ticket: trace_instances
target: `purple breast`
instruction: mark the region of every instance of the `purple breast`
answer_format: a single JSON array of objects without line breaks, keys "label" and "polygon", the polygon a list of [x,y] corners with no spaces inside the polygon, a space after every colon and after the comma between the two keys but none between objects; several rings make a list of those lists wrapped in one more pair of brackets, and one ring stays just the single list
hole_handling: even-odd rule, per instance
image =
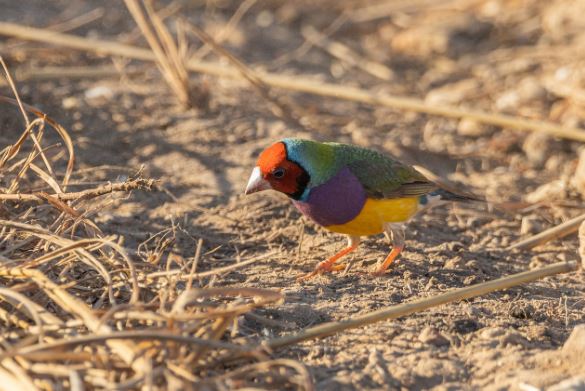
[{"label": "purple breast", "polygon": [[348,168],[344,168],[335,176],[328,181],[311,189],[308,198],[303,201],[293,201],[294,205],[305,215],[313,220],[320,225],[325,226],[343,224],[353,220],[361,211],[366,201],[366,193],[358,179]]}]

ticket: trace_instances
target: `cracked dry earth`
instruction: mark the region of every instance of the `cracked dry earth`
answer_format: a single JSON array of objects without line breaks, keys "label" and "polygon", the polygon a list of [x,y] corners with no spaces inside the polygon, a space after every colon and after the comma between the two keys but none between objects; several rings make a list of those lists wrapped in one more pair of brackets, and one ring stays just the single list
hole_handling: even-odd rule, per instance
[{"label": "cracked dry earth", "polygon": [[[195,75],[193,80],[208,87],[212,103],[208,111],[181,111],[155,68],[138,63],[145,71],[135,76],[19,82],[23,100],[45,110],[72,132],[78,153],[78,181],[95,181],[125,177],[143,166],[145,176],[160,179],[166,192],[136,193],[128,198],[112,197],[96,219],[104,231],[125,235],[127,246],[134,246],[173,226],[176,238],[172,252],[191,258],[198,238],[205,240],[200,270],[226,265],[234,260],[270,254],[250,266],[223,276],[216,284],[279,289],[287,295],[283,305],[256,312],[263,318],[245,317],[238,332],[251,338],[278,336],[327,321],[340,320],[369,311],[557,262],[577,259],[578,240],[573,235],[524,252],[504,249],[514,241],[555,225],[582,212],[582,193],[572,180],[582,145],[540,134],[506,130],[466,121],[451,120],[280,91],[312,127],[302,131],[272,114],[270,105],[244,82]],[[436,10],[413,9],[392,17],[393,22],[350,25],[333,35],[374,60],[388,63],[395,74],[391,82],[382,82],[355,68],[345,67],[317,48],[286,65],[273,66],[271,60],[302,45],[298,24],[310,24],[322,30],[337,17],[343,6],[312,5],[304,2],[286,7],[277,1],[255,6],[242,20],[225,46],[250,64],[279,72],[322,75],[331,82],[353,84],[379,92],[427,97],[427,101],[470,105],[488,111],[499,111],[584,125],[583,107],[570,100],[562,110],[557,107],[565,99],[547,82],[561,67],[571,73],[575,64],[562,58],[523,57],[520,49],[549,47],[552,42],[569,50],[575,38],[561,36],[547,16],[553,4],[560,6],[568,1],[541,1],[510,2],[505,12],[494,12],[490,7],[506,7],[503,2],[485,0],[450,10],[446,19]],[[585,323],[585,275],[580,271],[432,309],[397,320],[382,322],[275,352],[274,356],[298,359],[309,367],[318,390],[394,389],[522,389],[523,385],[546,387],[585,373],[582,351],[561,348],[576,325]],[[365,273],[389,251],[384,236],[368,238],[353,256],[353,268],[345,275],[334,273],[300,284],[294,279],[343,246],[346,240],[307,221],[281,195],[264,193],[243,197],[243,189],[258,152],[276,139],[291,135],[360,144],[420,165],[495,201],[544,201],[543,206],[511,213],[470,205],[438,206],[409,223],[406,249],[389,273],[376,279]],[[67,13],[63,1],[49,1],[42,21],[27,12],[26,24],[46,25],[102,5],[106,10],[103,18],[72,33],[91,33],[114,41],[134,28],[119,2],[75,1]],[[37,45],[0,41],[14,49],[8,59],[14,72],[41,65],[90,65],[111,63],[110,59],[61,49],[45,56]],[[236,7],[227,5],[206,16],[206,23],[194,12],[185,14],[210,29],[225,25]],[[420,38],[422,25],[447,40],[446,46]],[[3,20],[16,20],[19,6],[7,2]],[[422,46],[414,57],[408,39]],[[0,134],[3,143],[14,139],[15,134]],[[44,7],[40,2],[30,1],[30,9]],[[339,2],[351,8],[360,2]],[[481,29],[467,19],[482,21]],[[479,59],[468,53],[475,46]]]}]

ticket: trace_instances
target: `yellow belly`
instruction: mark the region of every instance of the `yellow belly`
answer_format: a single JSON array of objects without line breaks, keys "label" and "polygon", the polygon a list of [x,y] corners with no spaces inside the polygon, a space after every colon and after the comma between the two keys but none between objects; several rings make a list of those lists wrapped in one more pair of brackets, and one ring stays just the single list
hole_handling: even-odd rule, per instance
[{"label": "yellow belly", "polygon": [[384,232],[383,223],[402,222],[407,221],[417,212],[419,205],[418,198],[414,197],[412,198],[388,199],[368,199],[358,216],[349,222],[344,224],[326,226],[327,229],[334,232],[357,236],[365,236],[378,234]]}]

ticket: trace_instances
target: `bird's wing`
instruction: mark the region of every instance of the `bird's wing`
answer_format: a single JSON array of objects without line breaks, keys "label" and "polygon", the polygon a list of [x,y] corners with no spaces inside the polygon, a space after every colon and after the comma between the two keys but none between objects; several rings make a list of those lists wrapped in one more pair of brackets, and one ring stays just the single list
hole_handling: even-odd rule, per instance
[{"label": "bird's wing", "polygon": [[437,185],[431,182],[420,173],[413,168],[409,166],[387,157],[380,154],[376,154],[367,158],[355,160],[348,162],[348,167],[361,183],[366,191],[367,195],[371,198],[380,199],[415,197],[426,194],[438,189]]}]

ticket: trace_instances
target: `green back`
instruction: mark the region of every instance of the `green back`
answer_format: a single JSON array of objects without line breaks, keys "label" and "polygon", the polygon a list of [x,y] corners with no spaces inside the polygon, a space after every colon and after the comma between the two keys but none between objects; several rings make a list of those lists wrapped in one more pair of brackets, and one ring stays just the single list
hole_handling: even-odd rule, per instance
[{"label": "green back", "polygon": [[436,190],[437,186],[428,180],[413,168],[376,151],[352,145],[336,143],[322,143],[299,139],[286,139],[282,141],[286,144],[289,158],[300,163],[309,173],[311,177],[309,187],[314,187],[324,183],[335,175],[344,167],[348,167],[365,188],[367,195],[371,198],[398,198],[419,196]]}]

